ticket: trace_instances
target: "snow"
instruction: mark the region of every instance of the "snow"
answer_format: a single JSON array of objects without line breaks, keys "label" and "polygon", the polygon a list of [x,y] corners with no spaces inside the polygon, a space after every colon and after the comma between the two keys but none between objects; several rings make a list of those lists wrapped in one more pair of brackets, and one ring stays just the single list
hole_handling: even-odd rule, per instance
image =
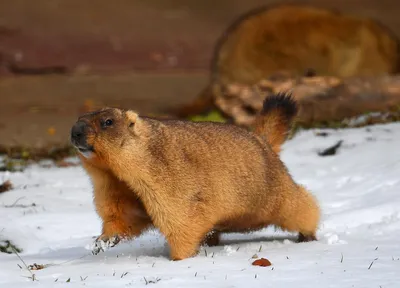
[{"label": "snow", "polygon": [[[36,165],[31,166],[23,172],[12,173],[0,172],[0,182],[10,179],[16,188],[12,191],[0,194],[0,239],[8,239],[24,250],[19,254],[28,266],[35,263],[49,266],[33,272],[37,281],[33,282],[20,259],[14,254],[0,253],[0,287],[121,287],[155,285],[159,287],[379,287],[400,287],[400,123],[393,123],[365,128],[338,130],[323,130],[330,134],[325,137],[316,135],[317,130],[303,131],[284,144],[282,158],[296,181],[305,185],[315,194],[321,205],[323,214],[317,242],[294,243],[294,235],[270,228],[250,234],[238,234],[224,235],[221,245],[217,247],[203,247],[199,255],[193,258],[175,262],[168,260],[168,247],[163,236],[156,231],[151,231],[128,243],[121,244],[94,257],[88,249],[100,231],[100,221],[93,208],[91,186],[88,178],[80,167],[46,168]],[[336,144],[339,140],[343,142],[336,155],[321,157],[317,152]],[[268,267],[252,266],[253,254],[269,259],[273,264]]]}]

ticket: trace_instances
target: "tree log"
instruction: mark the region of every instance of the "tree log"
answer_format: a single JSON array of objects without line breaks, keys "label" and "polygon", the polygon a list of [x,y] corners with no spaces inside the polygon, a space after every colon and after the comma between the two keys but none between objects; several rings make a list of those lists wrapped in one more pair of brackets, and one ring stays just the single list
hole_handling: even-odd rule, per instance
[{"label": "tree log", "polygon": [[262,107],[263,100],[274,93],[284,92],[292,94],[299,104],[299,110],[297,122],[306,126],[318,123],[329,123],[363,115],[369,112],[398,112],[400,108],[400,75],[395,76],[338,78],[334,77],[292,77],[263,80],[256,85],[248,86],[236,84],[223,85],[219,84],[214,84],[215,105],[221,112],[230,118],[238,125],[248,126],[252,125],[256,114]]}]

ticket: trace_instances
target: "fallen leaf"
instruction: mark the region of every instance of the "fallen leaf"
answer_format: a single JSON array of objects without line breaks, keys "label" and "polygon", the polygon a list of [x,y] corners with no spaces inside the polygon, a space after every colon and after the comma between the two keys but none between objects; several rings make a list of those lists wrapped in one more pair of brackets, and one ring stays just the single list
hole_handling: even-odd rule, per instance
[{"label": "fallen leaf", "polygon": [[340,140],[334,145],[318,153],[319,156],[331,156],[336,154],[337,152],[337,151],[343,142],[343,140]]},{"label": "fallen leaf", "polygon": [[95,105],[94,101],[90,99],[86,99],[84,102],[84,103],[80,110],[81,113],[87,113],[95,110]]},{"label": "fallen leaf", "polygon": [[47,133],[52,136],[56,133],[56,129],[53,127],[51,127],[47,129]]},{"label": "fallen leaf", "polygon": [[49,265],[46,265],[34,263],[34,264],[28,266],[28,269],[31,270],[41,270],[47,267]]},{"label": "fallen leaf", "polygon": [[8,180],[6,181],[0,185],[0,193],[6,192],[12,189],[13,187],[12,183]]},{"label": "fallen leaf", "polygon": [[264,258],[262,258],[255,260],[252,264],[252,265],[257,266],[265,267],[270,266],[272,265],[270,261],[269,260]]}]

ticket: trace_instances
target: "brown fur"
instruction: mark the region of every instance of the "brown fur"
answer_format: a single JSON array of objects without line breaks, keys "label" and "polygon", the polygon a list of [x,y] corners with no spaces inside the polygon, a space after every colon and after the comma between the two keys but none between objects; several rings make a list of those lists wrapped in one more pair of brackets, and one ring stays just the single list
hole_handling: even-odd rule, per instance
[{"label": "brown fur", "polygon": [[212,64],[213,79],[223,83],[238,83],[251,85],[279,71],[289,71],[303,76],[311,69],[318,75],[322,76],[326,75],[342,77],[390,74],[398,72],[400,67],[399,43],[394,34],[382,25],[371,19],[357,17],[339,13],[332,10],[298,4],[282,4],[265,8],[261,8],[251,11],[230,26],[218,42]]},{"label": "brown fur", "polygon": [[297,105],[289,94],[279,93],[270,97],[264,101],[263,108],[260,113],[261,117],[257,117],[255,123],[255,128],[254,132],[259,135],[266,137],[266,139],[275,153],[280,154],[281,146],[284,143],[291,128],[291,125],[298,111]]},{"label": "brown fur", "polygon": [[[319,223],[320,213],[317,202],[305,188],[295,183],[276,153],[271,148],[266,133],[272,133],[267,124],[261,120],[264,129],[260,128],[257,134],[236,126],[227,124],[170,120],[158,120],[140,116],[133,111],[125,111],[111,108],[82,116],[79,120],[86,123],[85,137],[88,147],[92,147],[94,152],[88,158],[80,156],[84,167],[90,176],[94,186],[94,197],[97,211],[103,220],[103,232],[102,237],[106,239],[114,235],[130,238],[140,235],[145,229],[154,226],[164,234],[170,246],[172,260],[178,260],[193,256],[197,253],[199,245],[204,241],[214,245],[218,244],[218,232],[246,232],[255,230],[271,225],[276,225],[286,230],[300,233],[301,240],[313,240]],[[288,111],[288,98],[282,95],[271,102],[267,99],[264,107],[268,107],[264,112]],[[276,113],[282,116],[277,123],[286,123],[290,115],[283,113]],[[113,125],[105,128],[101,124],[107,119],[113,119]],[[259,117],[266,117],[262,112]],[[217,233],[208,235],[211,231]]]}]

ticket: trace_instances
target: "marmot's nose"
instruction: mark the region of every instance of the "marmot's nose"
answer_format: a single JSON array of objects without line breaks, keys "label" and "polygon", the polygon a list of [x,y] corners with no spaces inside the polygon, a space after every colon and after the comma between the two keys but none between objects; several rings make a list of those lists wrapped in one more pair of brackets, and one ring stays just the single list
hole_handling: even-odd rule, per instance
[{"label": "marmot's nose", "polygon": [[76,123],[75,124],[71,130],[71,139],[78,140],[83,136],[85,132],[86,124],[85,122],[80,121]]}]

